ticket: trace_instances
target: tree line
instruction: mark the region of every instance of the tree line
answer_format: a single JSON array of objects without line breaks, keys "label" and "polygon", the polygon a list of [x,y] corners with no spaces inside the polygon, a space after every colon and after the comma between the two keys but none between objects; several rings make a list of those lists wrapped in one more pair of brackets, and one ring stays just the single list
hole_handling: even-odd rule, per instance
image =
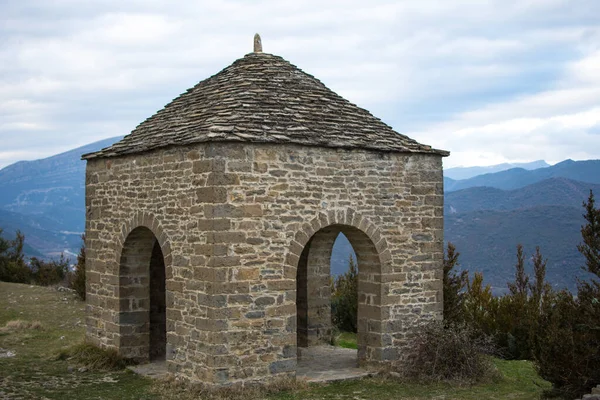
[{"label": "tree line", "polygon": [[[32,284],[44,286],[62,284],[73,289],[82,300],[85,300],[85,248],[83,244],[77,257],[77,262],[73,270],[70,269],[70,260],[62,254],[58,260],[45,261],[36,257],[32,257],[27,261],[25,260],[24,251],[25,236],[18,230],[15,234],[15,238],[11,240],[2,236],[3,231],[0,227],[0,281],[17,283]],[[81,237],[85,242],[85,236]]]},{"label": "tree line", "polygon": [[459,254],[451,243],[448,244],[444,262],[444,320],[446,325],[461,324],[473,328],[478,335],[491,338],[495,346],[496,354],[508,359],[534,360],[539,375],[553,384],[553,394],[572,398],[588,393],[593,386],[600,383],[600,265],[600,208],[596,207],[594,195],[591,190],[588,199],[583,205],[585,210],[584,216],[586,223],[581,229],[582,241],[577,248],[585,258],[583,269],[592,276],[588,281],[579,280],[576,293],[572,293],[566,289],[556,290],[545,279],[547,261],[538,247],[531,256],[533,271],[531,277],[526,271],[525,251],[521,245],[517,245],[514,281],[508,283],[508,294],[497,297],[492,295],[490,285],[484,285],[484,275],[476,272],[471,280],[467,271],[458,272]]}]

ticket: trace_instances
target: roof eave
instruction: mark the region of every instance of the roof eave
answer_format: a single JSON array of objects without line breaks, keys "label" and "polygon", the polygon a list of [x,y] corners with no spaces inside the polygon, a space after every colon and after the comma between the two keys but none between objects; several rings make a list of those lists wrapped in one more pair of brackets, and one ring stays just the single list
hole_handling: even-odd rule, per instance
[{"label": "roof eave", "polygon": [[188,146],[193,144],[206,143],[245,143],[250,144],[277,145],[283,145],[288,144],[300,146],[327,148],[335,149],[358,150],[388,153],[421,154],[429,154],[438,155],[442,157],[448,157],[451,151],[442,150],[429,147],[421,149],[383,149],[379,148],[347,146],[340,145],[336,146],[312,145],[305,143],[288,142],[286,143],[260,142],[255,141],[249,142],[225,140],[212,140],[208,141],[199,141],[194,143],[176,144],[168,144],[164,146],[150,148],[137,151],[129,151],[113,154],[105,151],[110,150],[112,146],[95,152],[83,154],[80,160],[86,160],[108,158],[112,158],[146,153],[151,151],[175,146],[176,147]]}]

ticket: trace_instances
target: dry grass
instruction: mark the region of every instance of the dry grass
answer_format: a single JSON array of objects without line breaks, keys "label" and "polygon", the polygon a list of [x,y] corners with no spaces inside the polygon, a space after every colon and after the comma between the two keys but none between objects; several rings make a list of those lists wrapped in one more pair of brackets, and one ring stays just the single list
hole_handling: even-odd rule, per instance
[{"label": "dry grass", "polygon": [[86,368],[90,371],[117,371],[125,368],[126,366],[132,363],[123,358],[113,349],[102,349],[89,343],[81,343],[61,350],[58,354],[57,359],[62,360],[70,360],[77,364]]},{"label": "dry grass", "polygon": [[36,330],[43,330],[43,324],[38,321],[28,321],[17,319],[19,320],[11,320],[6,323],[5,326],[0,328],[0,332],[4,332],[5,333],[13,331]]},{"label": "dry grass", "polygon": [[156,383],[153,390],[158,397],[165,400],[194,400],[198,399],[207,400],[245,400],[264,399],[277,393],[285,392],[290,393],[295,393],[308,390],[308,384],[303,381],[292,378],[284,378],[266,385],[234,385],[227,387],[217,388],[213,388],[198,384],[191,383],[171,377]]}]

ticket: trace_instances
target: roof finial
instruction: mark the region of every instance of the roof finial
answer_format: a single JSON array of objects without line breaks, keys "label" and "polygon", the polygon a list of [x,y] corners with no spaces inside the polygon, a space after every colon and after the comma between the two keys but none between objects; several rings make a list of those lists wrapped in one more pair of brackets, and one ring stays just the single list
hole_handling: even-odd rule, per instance
[{"label": "roof finial", "polygon": [[254,36],[254,52],[257,53],[263,52],[262,51],[262,45],[260,36],[257,32]]}]

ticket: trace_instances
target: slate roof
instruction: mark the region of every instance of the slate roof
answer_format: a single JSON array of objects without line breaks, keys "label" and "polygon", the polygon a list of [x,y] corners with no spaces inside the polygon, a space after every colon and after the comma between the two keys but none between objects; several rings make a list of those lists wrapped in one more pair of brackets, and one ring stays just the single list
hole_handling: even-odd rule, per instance
[{"label": "slate roof", "polygon": [[248,54],[220,72],[189,89],[139,125],[119,142],[99,151],[83,155],[83,159],[110,157],[143,152],[162,147],[214,141],[270,143],[293,143],[303,145],[339,148],[357,148],[393,152],[431,153],[446,156],[448,152],[431,148],[397,132],[367,111],[349,102],[329,89],[317,79],[278,56],[260,52]]}]

